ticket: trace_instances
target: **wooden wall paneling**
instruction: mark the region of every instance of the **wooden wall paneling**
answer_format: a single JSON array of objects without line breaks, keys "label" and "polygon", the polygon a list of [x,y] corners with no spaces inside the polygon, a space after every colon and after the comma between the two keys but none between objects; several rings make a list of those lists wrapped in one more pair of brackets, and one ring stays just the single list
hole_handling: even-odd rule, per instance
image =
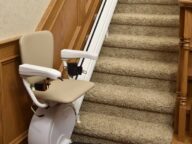
[{"label": "wooden wall paneling", "polygon": [[27,131],[32,114],[30,110],[31,101],[28,96],[24,88],[21,80],[18,74],[18,66],[20,63],[18,38],[14,38],[6,41],[2,41],[0,44],[0,98],[0,109],[1,113],[0,126],[1,144],[5,144],[12,143],[13,140],[13,144],[20,143],[24,140],[19,138],[21,138],[22,137],[16,138],[19,136],[23,134],[23,132]]},{"label": "wooden wall paneling", "polygon": [[79,37],[78,36],[75,46],[74,44],[74,49],[78,49],[76,50],[82,49],[83,45],[84,46],[87,39],[86,38],[88,33],[90,32],[91,28],[90,26],[93,24],[95,16],[95,12],[97,12],[99,8],[100,4],[100,0],[93,0],[93,1],[90,5],[90,7],[87,13],[88,13],[87,18],[86,16],[86,21],[83,26],[80,32]]},{"label": "wooden wall paneling", "polygon": [[61,49],[68,48],[70,42],[73,37],[74,34],[77,26],[78,21],[77,20],[77,0],[66,0],[66,1],[63,6],[63,7],[58,16],[57,20],[56,20],[54,25],[50,31],[53,33],[54,37],[54,43],[55,47],[54,54],[54,67],[58,69],[61,64],[60,51]]},{"label": "wooden wall paneling", "polygon": [[19,55],[19,43],[18,38],[14,38],[12,39],[8,40],[10,41],[4,41],[0,43],[0,60],[1,60],[14,55],[17,54]]},{"label": "wooden wall paneling", "polygon": [[85,11],[87,16],[89,8],[91,8],[92,0],[85,0],[86,2]]},{"label": "wooden wall paneling", "polygon": [[[16,37],[0,42],[0,144],[22,144],[26,143],[27,131],[32,114],[31,109],[30,111],[31,102],[30,98],[24,88],[21,80],[18,73],[18,65],[20,64],[19,41],[19,37]],[[78,3],[80,0],[52,0],[40,22],[36,30],[48,30],[52,32],[54,37],[55,45],[54,54],[55,52],[54,61],[54,67],[57,68],[61,65],[60,54],[60,50],[64,48],[75,48],[75,45],[78,45],[77,49],[81,49],[83,45],[84,41],[90,29],[93,22],[93,18],[99,6],[99,0],[81,0],[82,1],[81,5],[84,13],[86,13],[82,21],[80,26],[77,20],[79,20],[78,16],[80,16],[78,12]]]},{"label": "wooden wall paneling", "polygon": [[86,17],[86,0],[77,0],[78,5],[77,10],[78,22],[78,26],[82,26],[84,24]]},{"label": "wooden wall paneling", "polygon": [[3,110],[2,108],[3,119],[2,117],[3,125],[3,138],[4,144],[8,144],[18,136],[19,136],[28,129],[29,124],[32,114],[31,110],[30,109],[31,101],[27,93],[23,87],[23,85],[21,79],[18,74],[18,66],[21,62],[17,59],[20,58],[16,55],[8,58],[4,60],[1,60],[1,72],[3,76],[2,80],[3,84],[2,88],[3,96],[1,100],[3,105],[2,104]]}]

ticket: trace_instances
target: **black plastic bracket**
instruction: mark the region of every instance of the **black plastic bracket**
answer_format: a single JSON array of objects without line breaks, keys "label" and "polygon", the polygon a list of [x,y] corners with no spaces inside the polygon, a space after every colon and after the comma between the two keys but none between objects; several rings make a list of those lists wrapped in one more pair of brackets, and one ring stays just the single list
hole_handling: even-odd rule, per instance
[{"label": "black plastic bracket", "polygon": [[83,69],[82,66],[78,66],[78,64],[76,63],[68,63],[67,69],[68,71],[69,76],[72,76],[70,77],[81,75],[83,73]]}]

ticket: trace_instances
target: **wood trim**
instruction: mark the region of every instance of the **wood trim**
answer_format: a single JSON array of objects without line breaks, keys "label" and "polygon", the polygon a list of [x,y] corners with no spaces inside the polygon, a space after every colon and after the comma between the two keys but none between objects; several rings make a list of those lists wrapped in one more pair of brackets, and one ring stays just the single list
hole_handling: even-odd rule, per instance
[{"label": "wood trim", "polygon": [[179,141],[177,135],[175,135],[174,134],[173,139],[171,144],[191,144],[192,140],[189,136],[186,136],[186,138],[184,142]]},{"label": "wood trim", "polygon": [[3,78],[2,69],[2,63],[0,63],[0,144],[3,144],[4,139],[3,136],[3,116],[2,118],[3,113],[2,110],[3,112],[2,105],[3,107],[2,103],[3,91],[3,85],[2,76]]},{"label": "wood trim", "polygon": [[27,139],[28,131],[26,131],[20,135],[12,141],[8,144],[19,144],[24,143]]},{"label": "wood trim", "polygon": [[18,41],[21,36],[14,36],[16,37],[11,37],[7,39],[1,40],[0,43],[0,48],[2,48],[1,44],[2,45],[5,45],[9,43],[11,43],[15,41]]},{"label": "wood trim", "polygon": [[54,22],[55,22],[58,16],[59,12],[60,12],[62,7],[66,1],[67,0],[51,0],[51,1],[43,16],[36,29],[36,31],[39,31],[44,29],[49,30],[51,30],[52,27]]},{"label": "wood trim", "polygon": [[179,0],[179,4],[182,6],[186,6],[189,7],[187,6],[191,7],[192,5],[192,1],[190,0]]},{"label": "wood trim", "polygon": [[74,47],[74,49],[78,50],[82,49],[82,48],[84,45],[86,41],[86,39],[85,39],[87,35],[90,31],[91,27],[89,27],[93,24],[93,20],[95,19],[93,19],[95,16],[95,12],[97,12],[100,5],[100,1],[99,0],[95,0],[91,7],[93,9],[91,9],[87,12],[90,13],[88,17],[87,16],[87,20],[82,29],[76,43]]},{"label": "wood trim", "polygon": [[0,62],[2,65],[3,66],[5,64],[7,64],[14,61],[19,58],[19,55],[13,55],[15,56],[11,56],[4,59],[0,60]]},{"label": "wood trim", "polygon": [[[192,121],[191,118],[192,113],[191,104],[191,96],[192,94],[190,89],[192,85],[191,81],[191,76],[192,64],[191,59],[192,53],[191,55],[192,41],[192,26],[191,28],[192,20],[192,8],[190,8],[192,5],[192,1],[190,0],[179,0],[180,8],[180,42],[179,61],[178,78],[178,82],[177,80],[178,86],[177,88],[178,92],[178,104],[176,110],[177,108],[177,116],[175,120],[177,123],[176,130],[178,138],[181,142],[184,142],[186,135],[186,128],[190,127],[191,130]],[[188,119],[190,119],[188,124]]]}]

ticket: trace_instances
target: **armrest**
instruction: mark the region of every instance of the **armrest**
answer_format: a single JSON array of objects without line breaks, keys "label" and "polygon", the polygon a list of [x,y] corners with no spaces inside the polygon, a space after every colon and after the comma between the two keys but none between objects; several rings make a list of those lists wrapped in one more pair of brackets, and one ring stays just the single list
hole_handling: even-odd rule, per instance
[{"label": "armrest", "polygon": [[89,54],[91,53],[85,51],[75,50],[74,50],[65,49],[61,50],[61,58],[63,59],[78,58],[86,58],[96,60],[97,58],[97,56],[93,54]]},{"label": "armrest", "polygon": [[23,64],[19,66],[19,74],[25,76],[40,76],[49,78],[53,79],[57,79],[61,77],[61,72],[57,70],[50,68],[40,66],[28,64]]}]

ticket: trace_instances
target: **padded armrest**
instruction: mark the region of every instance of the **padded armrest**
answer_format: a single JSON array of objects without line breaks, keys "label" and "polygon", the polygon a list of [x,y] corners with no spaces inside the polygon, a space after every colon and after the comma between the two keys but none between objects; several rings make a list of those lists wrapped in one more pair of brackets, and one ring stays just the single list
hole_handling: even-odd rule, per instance
[{"label": "padded armrest", "polygon": [[88,52],[76,50],[63,49],[62,51],[61,49],[61,58],[64,59],[79,58],[86,58],[96,60],[97,58],[97,56],[93,54],[88,53]]},{"label": "padded armrest", "polygon": [[19,74],[25,76],[39,76],[46,77],[52,79],[57,79],[61,77],[61,72],[57,70],[54,69],[41,66],[34,65],[28,64],[23,64],[19,66]]}]

